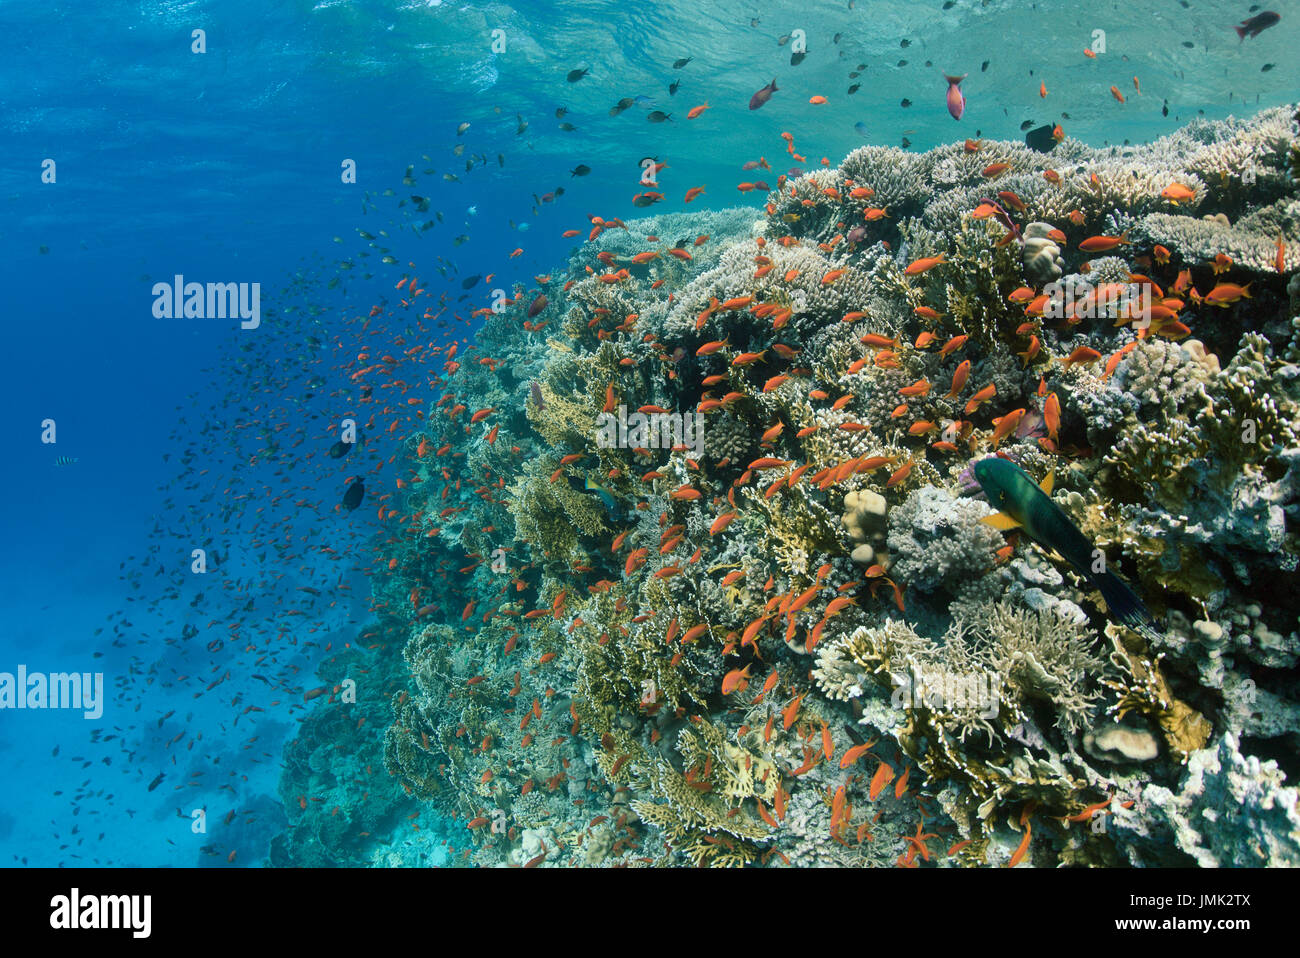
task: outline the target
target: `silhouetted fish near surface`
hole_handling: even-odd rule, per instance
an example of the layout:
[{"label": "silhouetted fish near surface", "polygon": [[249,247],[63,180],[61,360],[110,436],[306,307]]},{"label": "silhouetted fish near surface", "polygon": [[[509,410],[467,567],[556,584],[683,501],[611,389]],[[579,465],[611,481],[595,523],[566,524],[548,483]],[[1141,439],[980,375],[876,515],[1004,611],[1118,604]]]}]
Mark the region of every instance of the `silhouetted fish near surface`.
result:
[{"label": "silhouetted fish near surface", "polygon": [[1240,39],[1244,41],[1247,36],[1253,37],[1257,36],[1264,30],[1280,22],[1280,14],[1272,11],[1264,11],[1244,21],[1240,25],[1233,28],[1237,33]]},{"label": "silhouetted fish near surface", "polygon": [[577,82],[590,73],[589,68],[582,68],[569,71],[566,78],[568,82],[573,83]]},{"label": "silhouetted fish near surface", "polygon": [[349,511],[354,511],[361,503],[365,494],[364,484],[362,479],[357,479],[347,489],[342,499],[342,505]]},{"label": "silhouetted fish near surface", "polygon": [[339,459],[347,456],[352,450],[355,444],[339,440],[330,446],[328,451],[331,458]]},{"label": "silhouetted fish near surface", "polygon": [[470,289],[479,282],[481,276],[480,274],[476,274],[463,280],[461,284],[462,288],[466,290]]},{"label": "silhouetted fish near surface", "polygon": [[754,110],[758,109],[770,100],[773,93],[777,91],[776,81],[774,78],[771,83],[753,94],[749,102],[749,109]]}]

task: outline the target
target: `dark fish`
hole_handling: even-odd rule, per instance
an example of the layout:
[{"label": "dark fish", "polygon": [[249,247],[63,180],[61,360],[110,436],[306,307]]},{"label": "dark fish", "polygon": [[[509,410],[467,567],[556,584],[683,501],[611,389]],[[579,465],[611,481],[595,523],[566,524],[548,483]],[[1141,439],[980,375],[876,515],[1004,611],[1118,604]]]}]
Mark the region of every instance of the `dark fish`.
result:
[{"label": "dark fish", "polygon": [[480,274],[476,274],[463,280],[461,284],[463,290],[467,290],[472,288],[481,279]]},{"label": "dark fish", "polygon": [[591,168],[584,164],[580,164],[571,170],[571,176],[577,177],[586,176],[591,172]]},{"label": "dark fish", "polygon": [[1274,68],[1275,64],[1271,63],[1267,63],[1261,66],[1261,72],[1269,72]]},{"label": "dark fish", "polygon": [[1167,117],[1169,114],[1168,102],[1165,100],[1162,107],[1162,116]]},{"label": "dark fish", "polygon": [[352,451],[354,444],[339,440],[330,446],[328,451],[331,458],[338,459],[346,457]]},{"label": "dark fish", "polygon": [[693,60],[693,57],[687,57],[676,60],[671,66],[675,69],[680,69],[684,67]]},{"label": "dark fish", "polygon": [[900,107],[907,108],[912,105],[911,99],[903,98],[900,103]]},{"label": "dark fish", "polygon": [[861,84],[855,83],[848,88],[847,93],[848,95],[852,95],[856,93],[860,88]]},{"label": "dark fish", "polygon": [[633,105],[635,101],[633,98],[621,98],[616,105],[609,110],[609,115],[612,116],[619,114]]},{"label": "dark fish", "polygon": [[903,135],[901,142],[901,148],[906,149],[911,146],[911,142],[909,138]]},{"label": "dark fish", "polygon": [[545,294],[539,294],[536,298],[530,305],[527,311],[527,317],[531,319],[535,317],[543,311],[548,306],[548,300]]},{"label": "dark fish", "polygon": [[1027,120],[1021,123],[1020,129],[1022,132],[1027,130],[1034,126],[1034,121],[1030,120]]},{"label": "dark fish", "polygon": [[981,72],[986,72],[989,65],[990,61],[987,60],[982,62],[981,67]]},{"label": "dark fish", "polygon": [[675,95],[680,85],[680,81],[673,81],[669,86],[668,90],[670,95]]},{"label": "dark fish", "polygon": [[534,381],[530,383],[531,394],[536,407],[540,412],[544,407],[543,395],[538,383]]},{"label": "dark fish", "polygon": [[998,529],[1022,528],[1029,537],[1049,552],[1054,551],[1060,555],[1104,597],[1110,617],[1154,641],[1161,638],[1150,613],[1140,599],[1120,577],[1107,569],[1096,572],[1094,547],[1050,496],[1053,485],[1051,473],[1039,487],[1019,466],[1008,460],[994,456],[975,462],[974,476],[998,513],[981,521]]},{"label": "dark fish", "polygon": [[1194,42],[1190,41],[1183,41],[1181,45],[1185,48],[1191,49],[1195,46]]},{"label": "dark fish", "polygon": [[504,155],[499,153],[498,156],[498,162],[500,167],[504,167]]},{"label": "dark fish", "polygon": [[769,85],[754,93],[749,102],[749,109],[754,110],[758,109],[770,100],[773,93],[777,91],[776,81],[774,78]]},{"label": "dark fish", "polygon": [[1264,30],[1278,23],[1281,15],[1272,11],[1264,11],[1242,22],[1241,26],[1233,27],[1243,42],[1246,36],[1255,37]]},{"label": "dark fish", "polygon": [[561,131],[569,132],[577,130],[573,124],[566,121],[558,125]]},{"label": "dark fish", "polygon": [[155,779],[154,778],[148,786],[147,791],[153,791],[160,785],[165,778],[165,773],[160,773]]},{"label": "dark fish", "polygon": [[800,51],[792,53],[790,62],[791,66],[796,66],[803,62],[807,55],[807,51]]},{"label": "dark fish", "polygon": [[903,38],[905,39],[900,40],[900,47],[905,49],[910,46],[910,39]]},{"label": "dark fish", "polygon": [[945,11],[952,9],[955,5],[955,0],[945,0],[944,4],[942,5],[942,9]]},{"label": "dark fish", "polygon": [[355,510],[361,503],[363,499],[365,491],[362,479],[356,479],[347,489],[342,499],[342,505],[349,511]]},{"label": "dark fish", "polygon": [[571,83],[575,83],[590,73],[589,68],[584,68],[582,69],[575,69],[568,72],[567,77],[567,81]]},{"label": "dark fish", "polygon": [[567,108],[560,107],[555,110],[555,115],[556,119],[562,119],[568,112]]},{"label": "dark fish", "polygon": [[1030,131],[1025,136],[1025,142],[1030,148],[1043,153],[1049,152],[1058,144],[1052,135],[1053,129],[1051,124],[1046,124]]},{"label": "dark fish", "polygon": [[653,123],[660,123],[671,119],[671,114],[664,113],[663,111],[655,110],[647,114],[648,120]]}]

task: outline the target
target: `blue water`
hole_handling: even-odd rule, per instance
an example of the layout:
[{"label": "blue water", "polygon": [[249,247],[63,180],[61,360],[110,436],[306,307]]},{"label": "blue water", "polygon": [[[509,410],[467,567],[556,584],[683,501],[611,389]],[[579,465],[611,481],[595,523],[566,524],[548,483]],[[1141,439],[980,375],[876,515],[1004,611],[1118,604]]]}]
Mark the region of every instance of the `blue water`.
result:
[{"label": "blue water", "polygon": [[[1193,0],[1187,3],[935,2],[571,2],[507,4],[412,2],[50,4],[11,0],[0,6],[0,183],[7,347],[0,671],[103,671],[108,694],[100,720],[54,710],[0,712],[0,846],[5,864],[221,864],[260,865],[285,818],[277,788],[283,746],[293,739],[326,644],[355,643],[368,622],[370,539],[382,529],[373,497],[351,515],[335,509],[349,477],[383,467],[408,431],[381,415],[357,461],[329,461],[327,426],[351,410],[327,397],[347,380],[336,368],[373,343],[383,353],[402,324],[374,338],[361,326],[373,305],[397,299],[396,280],[413,272],[462,319],[487,302],[482,283],[461,303],[461,277],[496,272],[501,287],[561,268],[573,246],[560,232],[588,228],[588,214],[632,219],[642,157],[664,162],[662,211],[682,210],[686,188],[707,187],[690,209],[762,204],[762,193],[740,194],[741,163],[766,156],[776,174],[790,165],[780,133],[790,131],[809,168],[867,143],[925,149],[967,137],[1020,140],[1022,122],[1060,123],[1068,135],[1093,145],[1146,142],[1200,117],[1245,116],[1295,97],[1296,8],[1281,1],[1282,24],[1242,43],[1229,27],[1250,14],[1246,4]],[[243,331],[234,320],[155,319],[151,286],[178,273],[196,281],[261,283],[262,327]],[[943,73],[965,73],[966,114],[955,122],[945,109]],[[202,578],[189,572],[190,550],[210,539],[227,562]],[[447,318],[410,342],[465,340],[477,323]],[[779,37],[804,29],[809,56],[796,67]],[[284,455],[250,467],[267,423]],[[438,397],[418,363],[401,370],[425,403]],[[746,109],[750,95],[776,77],[779,92],[760,111]],[[443,221],[420,236],[395,226],[442,211]],[[375,233],[398,261],[386,266],[356,231]],[[1106,31],[1106,54],[1083,57],[1096,29]],[[429,199],[428,214],[396,205],[413,192]],[[622,97],[648,97],[613,118],[607,112]],[[193,809],[207,809],[207,834],[191,831]],[[206,53],[191,53],[191,30],[206,30]],[[40,442],[45,419],[57,422],[57,445]],[[357,183],[340,182],[343,160],[356,161]],[[505,31],[506,51],[492,52],[492,29]],[[55,183],[41,181],[46,158],[58,164]],[[205,476],[182,472],[186,449]],[[268,546],[289,536],[286,556]],[[533,199],[563,186],[553,203]],[[411,164],[418,184],[400,182]]]}]

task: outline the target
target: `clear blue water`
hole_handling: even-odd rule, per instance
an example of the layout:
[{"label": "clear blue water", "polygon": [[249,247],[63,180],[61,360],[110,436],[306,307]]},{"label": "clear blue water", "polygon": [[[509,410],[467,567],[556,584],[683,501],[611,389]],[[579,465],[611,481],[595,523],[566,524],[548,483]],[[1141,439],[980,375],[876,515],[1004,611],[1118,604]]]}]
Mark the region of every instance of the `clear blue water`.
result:
[{"label": "clear blue water", "polygon": [[[293,738],[326,643],[352,643],[366,621],[375,501],[347,516],[334,508],[354,469],[328,461],[326,428],[341,412],[324,398],[347,379],[333,368],[359,351],[365,314],[412,271],[463,317],[486,303],[481,283],[460,303],[460,277],[496,272],[500,286],[562,268],[573,246],[560,231],[587,228],[588,214],[632,218],[641,157],[666,162],[663,210],[680,210],[687,187],[707,187],[690,209],[762,204],[761,194],[737,193],[741,163],[764,156],[782,171],[787,130],[810,167],[867,143],[927,149],[967,137],[1020,140],[1022,122],[1060,123],[1068,135],[1093,145],[1146,142],[1200,117],[1246,116],[1296,97],[1296,10],[1281,1],[1282,24],[1242,43],[1230,28],[1250,13],[1241,3],[955,2],[713,2],[476,4],[415,2],[49,4],[9,0],[0,7],[0,174],[7,358],[0,669],[103,671],[109,692],[101,720],[70,712],[8,710],[0,715],[0,846],[5,864],[158,864],[261,863],[285,816],[276,791],[282,747]],[[155,319],[151,285],[179,273],[199,281],[260,282],[264,325],[248,332],[227,320]],[[395,202],[417,192],[444,220],[422,235],[393,229],[410,211]],[[381,469],[404,435],[380,415],[363,467]],[[188,572],[190,549],[211,539],[227,564],[201,581]],[[955,122],[945,109],[943,73],[965,73],[966,115]],[[266,420],[286,453],[278,461],[249,466]],[[387,230],[396,266],[383,265],[356,232]],[[805,29],[809,56],[796,67],[779,37]],[[747,110],[748,97],[775,77],[780,91],[760,111]],[[457,321],[418,340],[464,339],[473,326]],[[409,363],[403,374],[423,401],[437,398]],[[202,806],[210,815],[207,835],[192,834],[189,813]],[[1081,54],[1102,29],[1108,50],[1094,60]],[[44,419],[57,421],[57,446],[39,442]],[[358,183],[339,182],[343,159],[356,160]],[[648,97],[615,117],[608,110],[622,97]],[[194,28],[206,30],[206,53],[190,52]],[[57,182],[41,183],[44,159],[57,162]],[[505,30],[506,52],[492,53],[491,30]],[[182,473],[186,449],[206,476]],[[535,206],[533,197],[560,187],[565,195]],[[205,644],[219,632],[229,641],[215,654]],[[646,120],[654,108],[673,114],[664,124]],[[185,623],[202,630],[194,640],[179,639]],[[565,74],[586,66],[591,74],[571,84]],[[299,646],[273,642],[285,627]],[[267,546],[288,536],[287,555]],[[439,276],[438,256],[458,273]],[[418,186],[400,182],[414,164]]]}]

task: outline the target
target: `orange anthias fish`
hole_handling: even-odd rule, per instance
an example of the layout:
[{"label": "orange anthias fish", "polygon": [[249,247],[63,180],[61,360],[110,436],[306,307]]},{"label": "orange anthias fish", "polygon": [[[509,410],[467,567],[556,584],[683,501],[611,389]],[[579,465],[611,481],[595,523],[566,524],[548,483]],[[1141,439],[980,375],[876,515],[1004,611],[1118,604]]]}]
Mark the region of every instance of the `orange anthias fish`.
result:
[{"label": "orange anthias fish", "polygon": [[887,763],[882,761],[873,776],[869,786],[869,800],[874,801],[884,789],[894,778],[894,769]]},{"label": "orange anthias fish", "polygon": [[1126,232],[1119,237],[1109,236],[1097,236],[1088,238],[1082,241],[1078,247],[1082,252],[1100,252],[1110,250],[1120,245],[1129,245]]},{"label": "orange anthias fish", "polygon": [[919,275],[939,265],[947,262],[946,258],[946,254],[942,254],[932,257],[925,257],[915,260],[906,267],[903,274],[907,276]]}]

